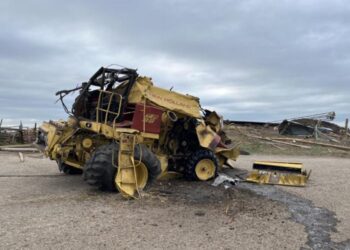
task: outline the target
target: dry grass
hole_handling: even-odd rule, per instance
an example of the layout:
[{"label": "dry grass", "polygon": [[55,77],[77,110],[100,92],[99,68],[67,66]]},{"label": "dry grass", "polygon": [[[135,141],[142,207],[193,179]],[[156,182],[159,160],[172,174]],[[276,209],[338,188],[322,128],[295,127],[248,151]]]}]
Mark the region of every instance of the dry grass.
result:
[{"label": "dry grass", "polygon": [[[292,146],[285,145],[262,140],[250,137],[249,135],[257,136],[270,137],[270,138],[277,137],[284,137],[279,135],[277,130],[271,127],[242,126],[225,126],[225,131],[230,138],[241,143],[241,150],[248,152],[251,154],[283,155],[289,155],[312,156],[328,156],[343,157],[350,158],[350,151],[346,151],[329,147],[324,147],[316,145],[311,145],[311,149],[300,148]],[[341,141],[340,145],[347,145],[349,141]],[[308,140],[313,141],[313,138]],[[294,137],[297,138],[302,138],[300,137]]]}]

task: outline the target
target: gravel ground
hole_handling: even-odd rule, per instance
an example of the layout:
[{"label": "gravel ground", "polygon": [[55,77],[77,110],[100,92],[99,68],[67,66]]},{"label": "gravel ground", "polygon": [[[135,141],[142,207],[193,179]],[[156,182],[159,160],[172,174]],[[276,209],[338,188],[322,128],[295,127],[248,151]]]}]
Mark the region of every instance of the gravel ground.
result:
[{"label": "gravel ground", "polygon": [[[20,163],[17,155],[0,152],[0,226],[0,248],[61,249],[108,249],[112,248],[127,249],[296,249],[309,247],[308,241],[309,233],[303,224],[295,221],[288,204],[270,198],[253,191],[258,186],[247,184],[225,190],[221,187],[216,188],[211,186],[211,182],[188,182],[181,180],[162,181],[157,183],[139,200],[126,200],[115,193],[104,193],[87,186],[82,180],[81,176],[68,176],[58,173],[56,164],[48,159],[32,158],[25,156],[25,162]],[[349,159],[311,158],[293,157],[292,161],[299,160],[305,162],[305,166],[313,171],[309,185],[305,188],[277,188],[270,186],[274,190],[285,190],[292,195],[311,200],[316,206],[325,207],[334,212],[339,220],[336,226],[337,232],[332,234],[332,241],[346,241],[350,234],[349,209],[350,197],[345,193],[350,190],[346,180],[349,175]],[[258,156],[242,156],[236,164],[240,168],[249,170],[252,161]],[[259,159],[269,159],[259,155]],[[286,159],[278,156],[273,159]],[[325,196],[331,200],[326,201]]]},{"label": "gravel ground", "polygon": [[337,232],[332,233],[331,236],[332,240],[338,242],[350,239],[350,184],[349,180],[350,176],[350,159],[342,158],[322,157],[282,156],[277,156],[256,155],[252,156],[241,156],[237,164],[237,167],[249,170],[255,160],[274,160],[279,161],[302,162],[307,170],[312,170],[309,182],[305,188],[300,188],[280,186],[280,189],[312,201],[315,206],[327,208],[329,210],[335,212],[336,217],[339,221],[337,224]]}]

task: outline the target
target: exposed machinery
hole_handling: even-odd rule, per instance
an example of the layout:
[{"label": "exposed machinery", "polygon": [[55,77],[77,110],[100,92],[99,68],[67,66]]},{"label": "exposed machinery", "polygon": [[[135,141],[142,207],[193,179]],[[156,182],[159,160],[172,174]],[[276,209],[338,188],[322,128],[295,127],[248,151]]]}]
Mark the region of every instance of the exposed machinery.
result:
[{"label": "exposed machinery", "polygon": [[[136,197],[141,189],[148,187],[154,180],[170,171],[181,173],[188,179],[195,180],[208,180],[214,177],[219,169],[230,159],[236,160],[239,154],[238,145],[233,144],[225,135],[222,129],[222,118],[217,113],[202,109],[197,97],[181,94],[154,86],[151,78],[139,76],[135,70],[126,68],[116,69],[101,67],[87,82],[83,82],[80,87],[70,90],[63,90],[56,93],[60,98],[64,108],[70,115],[67,121],[52,121],[44,123],[40,128],[37,143],[51,159],[56,161],[60,171],[69,174],[77,174],[82,173],[85,181],[90,184],[106,190],[118,190],[126,197]],[[75,91],[79,92],[70,112],[63,101],[64,96]]]}]

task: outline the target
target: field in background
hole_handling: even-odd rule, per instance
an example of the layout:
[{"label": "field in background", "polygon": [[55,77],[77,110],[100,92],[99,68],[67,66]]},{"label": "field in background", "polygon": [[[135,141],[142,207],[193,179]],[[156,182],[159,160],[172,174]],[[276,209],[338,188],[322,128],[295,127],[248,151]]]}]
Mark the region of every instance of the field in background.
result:
[{"label": "field in background", "polygon": [[[241,143],[241,150],[251,154],[265,154],[280,155],[321,156],[326,156],[345,157],[350,158],[350,150],[343,150],[335,148],[310,144],[313,142],[319,142],[312,138],[306,138],[298,136],[287,136],[279,135],[277,127],[269,126],[243,126],[231,124],[232,125],[225,125],[225,131],[227,134],[234,142]],[[350,136],[345,139],[339,138],[338,143],[321,141],[321,143],[329,144],[337,146],[348,147],[350,146]],[[306,147],[301,147],[284,144],[285,140],[280,143],[272,138],[291,138],[287,143],[304,146]],[[307,143],[293,142],[293,138],[298,140],[303,138],[311,143]],[[274,140],[272,142],[268,139]],[[311,148],[304,148],[309,147]]]}]

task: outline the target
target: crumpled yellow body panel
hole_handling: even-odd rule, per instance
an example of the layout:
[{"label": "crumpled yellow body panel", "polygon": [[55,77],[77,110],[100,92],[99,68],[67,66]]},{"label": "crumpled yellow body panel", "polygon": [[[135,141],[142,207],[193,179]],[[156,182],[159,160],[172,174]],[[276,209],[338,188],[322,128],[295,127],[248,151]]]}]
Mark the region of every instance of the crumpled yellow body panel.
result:
[{"label": "crumpled yellow body panel", "polygon": [[221,165],[227,161],[227,159],[236,160],[240,154],[239,144],[226,145],[225,147],[219,146],[220,140],[221,142],[221,137],[215,132],[213,130],[210,125],[206,125],[204,121],[202,121],[197,125],[196,130],[197,135],[199,142],[202,147],[210,149],[214,151],[218,157],[220,161],[220,165]]},{"label": "crumpled yellow body panel", "polygon": [[63,156],[61,157],[67,157],[68,152],[67,149],[61,147],[61,143],[68,139],[74,134],[75,130],[74,128],[65,126],[65,122],[61,121],[54,122],[50,121],[48,124],[48,122],[44,122],[41,127],[40,127],[43,132],[47,134],[47,145],[44,152],[46,156],[48,156],[52,159],[56,159],[58,153],[59,154]]},{"label": "crumpled yellow body panel", "polygon": [[228,148],[218,147],[216,148],[215,152],[217,155],[221,155],[223,157],[227,159],[230,159],[236,161],[237,159],[240,155],[240,149],[239,144],[235,144]]},{"label": "crumpled yellow body panel", "polygon": [[269,171],[261,171],[255,170],[251,171],[245,181],[263,184],[279,185],[290,186],[305,186],[308,179],[308,175],[303,174],[291,173],[271,172]]},{"label": "crumpled yellow body panel", "polygon": [[199,99],[195,97],[189,95],[185,95],[172,91],[153,86],[151,79],[146,77],[138,77],[128,97],[129,103],[137,103],[144,102],[145,99],[159,106],[171,111],[197,118],[201,118],[200,110]]},{"label": "crumpled yellow body panel", "polygon": [[270,161],[255,161],[253,165],[253,171],[250,172],[245,181],[252,182],[262,184],[283,185],[288,186],[305,186],[309,178],[311,171],[307,172],[307,171],[303,169],[303,164],[301,163],[280,162]]},{"label": "crumpled yellow body panel", "polygon": [[213,131],[210,126],[205,124],[204,121],[202,121],[196,126],[196,130],[197,136],[199,140],[200,145],[205,148],[210,148],[208,149],[214,150],[219,142],[220,142],[220,136]]}]

